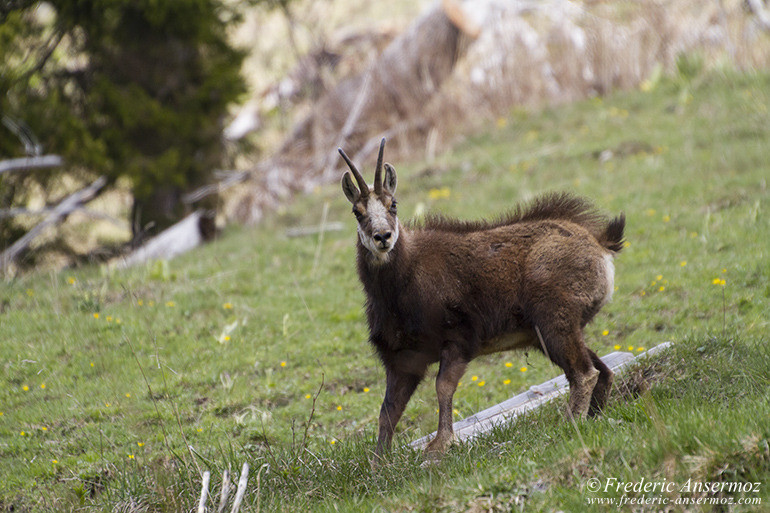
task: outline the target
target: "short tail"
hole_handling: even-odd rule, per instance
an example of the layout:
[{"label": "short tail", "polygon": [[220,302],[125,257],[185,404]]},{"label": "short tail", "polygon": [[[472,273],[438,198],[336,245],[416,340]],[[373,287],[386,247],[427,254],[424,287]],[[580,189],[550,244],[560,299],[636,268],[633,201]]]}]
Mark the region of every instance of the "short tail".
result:
[{"label": "short tail", "polygon": [[621,251],[624,246],[625,241],[624,239],[625,215],[622,213],[610,221],[607,226],[603,234],[599,239],[600,244],[611,251],[616,253]]}]

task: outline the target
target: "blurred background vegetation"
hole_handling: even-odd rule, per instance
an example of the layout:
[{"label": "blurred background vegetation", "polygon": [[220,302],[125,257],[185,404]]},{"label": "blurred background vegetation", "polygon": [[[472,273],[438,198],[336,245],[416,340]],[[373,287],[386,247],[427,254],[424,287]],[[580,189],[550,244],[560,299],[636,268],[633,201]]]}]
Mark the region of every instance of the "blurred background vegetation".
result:
[{"label": "blurred background vegetation", "polygon": [[[232,47],[225,28],[240,17],[238,10],[219,0],[137,1],[68,1],[47,2],[27,1],[4,2],[0,10],[0,110],[2,117],[0,156],[7,158],[53,153],[63,156],[71,179],[83,183],[105,174],[111,183],[126,183],[132,192],[131,225],[135,239],[147,228],[156,231],[179,219],[183,213],[182,194],[211,180],[212,172],[227,162],[227,152],[221,134],[228,107],[247,90],[240,71],[245,52]],[[24,173],[9,173],[0,177],[0,205],[26,205],[31,194],[43,194],[46,200],[61,193],[47,187],[56,174],[48,170]],[[0,240],[15,241],[25,229],[10,218],[0,219]]]},{"label": "blurred background vegetation", "polygon": [[651,90],[666,75],[684,80],[679,105],[683,105],[701,73],[766,69],[770,63],[770,11],[761,0],[724,0],[720,2],[639,0],[534,2],[513,0],[503,4],[487,0],[395,0],[391,2],[335,0],[135,0],[0,1],[0,161],[51,154],[61,156],[63,167],[0,172],[0,251],[5,251],[70,194],[104,176],[109,180],[91,205],[64,216],[20,252],[9,271],[0,253],[0,272],[11,275],[35,268],[58,268],[120,256],[198,208],[217,214],[217,223],[258,223],[270,212],[283,209],[296,196],[338,179],[336,147],[343,146],[358,162],[370,157],[381,137],[388,137],[389,160],[400,161],[419,159],[432,167],[438,154],[525,111],[629,89]]}]

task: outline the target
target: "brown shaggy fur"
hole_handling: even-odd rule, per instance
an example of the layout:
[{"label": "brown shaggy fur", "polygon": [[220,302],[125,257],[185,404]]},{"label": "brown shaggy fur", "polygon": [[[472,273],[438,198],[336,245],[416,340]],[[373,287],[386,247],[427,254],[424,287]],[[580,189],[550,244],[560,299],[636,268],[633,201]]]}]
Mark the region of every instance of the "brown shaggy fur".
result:
[{"label": "brown shaggy fur", "polygon": [[[584,200],[565,193],[546,195],[494,221],[460,221],[432,215],[421,223],[401,226],[394,212],[395,170],[386,164],[386,187],[375,185],[375,191],[359,192],[347,175],[342,185],[359,220],[358,272],[366,297],[366,311],[371,341],[385,367],[387,383],[379,420],[378,456],[389,446],[395,427],[417,385],[422,381],[430,364],[440,362],[436,385],[439,407],[439,428],[426,451],[442,453],[452,440],[452,396],[468,362],[479,355],[517,348],[537,348],[564,370],[571,387],[569,415],[576,417],[596,414],[604,406],[612,381],[612,373],[583,341],[583,329],[612,294],[614,273],[611,259],[623,246],[624,216],[608,221]],[[372,212],[380,212],[379,228],[373,233],[366,206]],[[386,231],[393,245],[376,252],[376,243]]]}]

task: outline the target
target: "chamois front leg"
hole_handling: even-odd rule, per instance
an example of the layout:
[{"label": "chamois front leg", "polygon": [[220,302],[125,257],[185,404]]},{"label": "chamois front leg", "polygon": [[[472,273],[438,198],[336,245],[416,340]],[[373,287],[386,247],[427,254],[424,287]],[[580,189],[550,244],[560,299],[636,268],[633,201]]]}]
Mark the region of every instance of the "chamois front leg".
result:
[{"label": "chamois front leg", "polygon": [[453,397],[460,379],[464,373],[468,363],[460,354],[456,347],[450,346],[441,351],[439,372],[436,379],[436,389],[439,407],[439,421],[436,435],[424,450],[427,455],[439,455],[444,453],[454,439],[453,426]]},{"label": "chamois front leg", "polygon": [[386,367],[386,390],[379,417],[379,432],[375,455],[375,463],[389,447],[397,424],[401,417],[408,402],[422,378],[422,375],[409,374],[393,368]]}]

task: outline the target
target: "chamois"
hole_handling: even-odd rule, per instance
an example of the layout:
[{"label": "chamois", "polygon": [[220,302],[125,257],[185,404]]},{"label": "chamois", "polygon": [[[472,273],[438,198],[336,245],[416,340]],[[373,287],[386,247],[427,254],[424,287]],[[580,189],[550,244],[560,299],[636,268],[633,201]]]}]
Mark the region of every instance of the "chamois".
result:
[{"label": "chamois", "polygon": [[537,348],[564,371],[571,388],[567,415],[577,419],[595,415],[604,407],[613,379],[613,373],[584,342],[583,329],[612,295],[614,288],[614,256],[623,248],[624,214],[608,220],[582,199],[566,193],[552,193],[536,198],[527,208],[518,207],[495,221],[464,222],[435,215],[405,226],[398,221],[396,198],[397,175],[393,166],[383,162],[384,138],[380,146],[372,189],[342,149],[338,150],[350,169],[342,178],[342,189],[357,219],[357,271],[363,286],[370,339],[386,371],[386,390],[379,417],[379,432],[375,453],[378,458],[389,447],[395,428],[409,400],[431,363],[439,362],[436,386],[439,408],[438,433],[425,449],[429,453],[442,454],[453,440],[452,411],[453,395],[468,363],[477,356],[506,350]]}]

